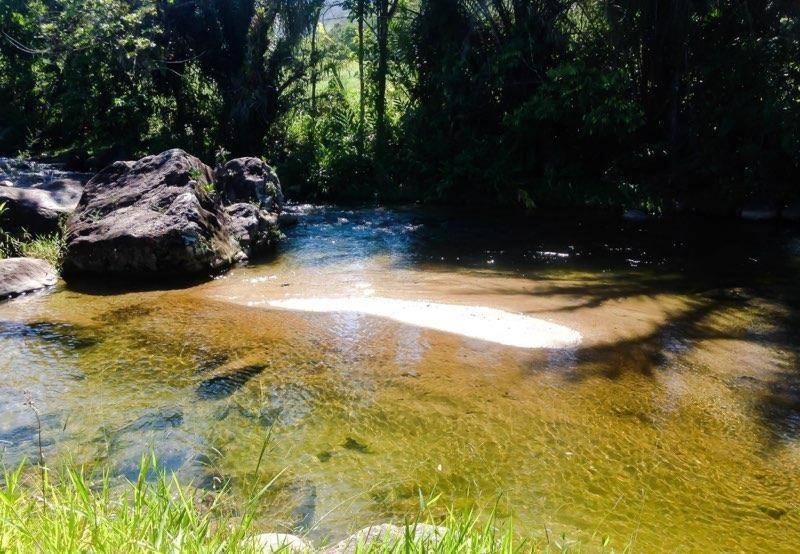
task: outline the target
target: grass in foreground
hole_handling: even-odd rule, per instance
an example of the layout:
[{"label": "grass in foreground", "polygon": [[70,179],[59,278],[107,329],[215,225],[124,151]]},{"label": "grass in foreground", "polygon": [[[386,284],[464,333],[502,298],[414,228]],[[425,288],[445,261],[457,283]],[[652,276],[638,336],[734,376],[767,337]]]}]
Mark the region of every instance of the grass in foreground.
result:
[{"label": "grass in foreground", "polygon": [[69,552],[86,551],[109,552],[211,552],[241,550],[238,545],[245,537],[250,522],[245,517],[234,523],[226,518],[215,519],[217,508],[213,498],[208,506],[201,506],[202,499],[193,489],[179,485],[176,480],[160,472],[155,480],[148,481],[149,464],[144,462],[137,482],[114,487],[108,474],[92,479],[80,469],[66,468],[53,477],[43,470],[41,479],[33,479],[33,474],[21,466],[14,472],[6,471],[0,494],[0,552]]},{"label": "grass in foreground", "polygon": [[30,257],[43,259],[50,263],[56,270],[60,271],[66,247],[65,239],[63,233],[56,233],[35,236],[25,233],[18,237],[5,232],[0,228],[0,259],[14,257]]},{"label": "grass in foreground", "polygon": [[[69,467],[55,474],[41,468],[35,472],[31,466],[21,466],[14,471],[6,471],[0,484],[0,552],[124,552],[128,554],[142,552],[257,552],[248,538],[268,530],[254,528],[254,519],[265,494],[272,482],[255,491],[240,510],[224,509],[221,499],[224,492],[210,493],[183,485],[163,471],[156,471],[152,480],[154,462],[143,459],[138,480],[115,487],[107,472],[94,479],[80,469]],[[357,546],[359,552],[431,552],[496,553],[529,552],[556,549],[530,542],[516,542],[509,526],[498,530],[491,518],[482,525],[473,515],[459,516],[452,514],[442,524],[449,530],[436,544],[416,539],[408,532],[404,538]]]},{"label": "grass in foreground", "polygon": [[3,217],[7,209],[5,202],[0,202],[0,259],[12,257],[31,257],[45,259],[59,272],[66,248],[64,221],[58,231],[50,234],[34,236],[24,229],[16,235],[3,229]]}]

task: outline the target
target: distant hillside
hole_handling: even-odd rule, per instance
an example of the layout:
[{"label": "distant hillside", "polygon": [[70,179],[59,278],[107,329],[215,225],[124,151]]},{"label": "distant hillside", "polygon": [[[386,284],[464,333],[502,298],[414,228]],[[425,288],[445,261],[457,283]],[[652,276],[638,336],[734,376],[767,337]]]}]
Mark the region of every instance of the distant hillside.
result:
[{"label": "distant hillside", "polygon": [[323,17],[323,22],[327,28],[337,23],[345,21],[348,15],[349,10],[346,9],[340,6],[338,1],[330,1],[325,3],[328,5]]}]

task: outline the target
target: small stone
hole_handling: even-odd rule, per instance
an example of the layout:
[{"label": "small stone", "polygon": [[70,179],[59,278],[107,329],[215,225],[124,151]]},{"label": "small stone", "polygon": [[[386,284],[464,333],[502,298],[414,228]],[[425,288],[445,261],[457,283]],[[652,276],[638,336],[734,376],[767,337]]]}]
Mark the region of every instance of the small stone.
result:
[{"label": "small stone", "polygon": [[324,463],[329,461],[332,457],[332,453],[329,451],[323,451],[319,453],[316,456],[319,461]]},{"label": "small stone", "polygon": [[369,451],[368,446],[355,439],[351,437],[348,437],[342,446],[346,449],[356,451],[360,453],[368,453]]},{"label": "small stone", "polygon": [[388,524],[383,524],[369,527],[361,530],[333,546],[323,551],[323,554],[353,554],[367,550],[371,547],[385,546],[389,549],[403,551],[402,544],[408,534],[417,542],[422,542],[428,548],[436,546],[448,531],[445,527],[419,523],[405,527]]},{"label": "small stone", "polygon": [[280,552],[286,554],[298,554],[311,552],[313,550],[310,544],[298,536],[289,534],[273,533],[266,533],[249,538],[257,553],[270,554]]}]

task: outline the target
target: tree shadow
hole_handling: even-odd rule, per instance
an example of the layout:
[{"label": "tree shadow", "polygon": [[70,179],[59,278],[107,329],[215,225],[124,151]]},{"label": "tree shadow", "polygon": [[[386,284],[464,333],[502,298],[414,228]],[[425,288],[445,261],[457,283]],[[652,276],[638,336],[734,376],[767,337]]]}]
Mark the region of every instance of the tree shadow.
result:
[{"label": "tree shadow", "polygon": [[[672,276],[629,274],[611,275],[602,281],[578,282],[555,279],[531,293],[545,297],[563,297],[566,306],[549,312],[570,312],[584,309],[593,310],[635,296],[656,298],[660,295],[684,295],[691,298],[685,308],[674,311],[649,332],[635,337],[578,348],[572,357],[551,357],[548,368],[562,371],[569,382],[580,382],[596,377],[617,380],[629,375],[641,375],[649,378],[688,367],[680,362],[707,341],[736,341],[764,346],[775,353],[775,359],[764,360],[761,367],[733,368],[739,375],[724,378],[726,385],[745,398],[764,429],[768,450],[800,438],[800,305],[800,295],[795,280],[795,265],[791,259],[785,265],[771,264],[760,271],[730,273],[721,278],[714,274],[704,274],[702,280],[691,272]],[[746,323],[750,316],[768,325]],[[736,363],[734,351],[730,363]]]}]

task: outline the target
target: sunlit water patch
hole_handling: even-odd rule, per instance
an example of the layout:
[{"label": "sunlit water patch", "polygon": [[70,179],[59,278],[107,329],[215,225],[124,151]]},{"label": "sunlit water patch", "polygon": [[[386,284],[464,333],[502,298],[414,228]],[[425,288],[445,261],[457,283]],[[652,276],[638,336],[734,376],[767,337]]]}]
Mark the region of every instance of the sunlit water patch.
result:
[{"label": "sunlit water patch", "polygon": [[493,308],[435,303],[421,300],[415,301],[376,297],[348,297],[344,298],[295,298],[268,301],[269,306],[293,310],[322,313],[341,312],[363,314],[385,318],[411,325],[451,333],[504,345],[525,348],[564,348],[577,346],[581,339],[581,334],[567,327],[538,319]]}]

